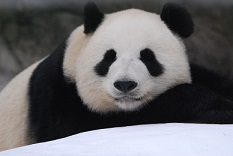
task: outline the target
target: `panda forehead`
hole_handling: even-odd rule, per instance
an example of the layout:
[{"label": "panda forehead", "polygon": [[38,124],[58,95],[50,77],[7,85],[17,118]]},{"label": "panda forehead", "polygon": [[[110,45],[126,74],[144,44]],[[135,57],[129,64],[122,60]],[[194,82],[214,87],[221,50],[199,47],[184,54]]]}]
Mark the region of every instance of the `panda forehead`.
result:
[{"label": "panda forehead", "polygon": [[[112,26],[113,27],[109,29],[116,28],[126,28],[128,27],[133,28],[142,26],[142,28],[145,28],[144,24],[149,24],[147,25],[154,23],[158,24],[158,22],[163,23],[160,18],[160,16],[154,13],[147,12],[142,10],[134,9],[127,9],[129,10],[125,10],[106,15],[104,23],[105,22],[108,28]],[[135,25],[136,24],[138,25]]]},{"label": "panda forehead", "polygon": [[133,52],[142,50],[153,44],[162,45],[166,42],[165,40],[171,36],[174,37],[170,30],[166,26],[161,20],[159,16],[156,14],[151,13],[135,9],[128,10],[122,11],[115,13],[106,15],[105,19],[101,25],[93,35],[93,41],[95,41],[94,45],[101,45],[105,44],[118,52]]},{"label": "panda forehead", "polygon": [[[126,36],[126,34],[130,40],[132,36],[133,38],[141,36],[143,34],[149,37],[160,33],[168,30],[166,25],[162,22],[159,15],[152,13],[147,12],[140,10],[134,9],[131,9],[123,11],[107,15],[106,16],[105,20],[100,28],[102,32],[107,34],[111,34],[112,37],[120,37],[124,35]],[[155,31],[158,30],[160,31]]]}]

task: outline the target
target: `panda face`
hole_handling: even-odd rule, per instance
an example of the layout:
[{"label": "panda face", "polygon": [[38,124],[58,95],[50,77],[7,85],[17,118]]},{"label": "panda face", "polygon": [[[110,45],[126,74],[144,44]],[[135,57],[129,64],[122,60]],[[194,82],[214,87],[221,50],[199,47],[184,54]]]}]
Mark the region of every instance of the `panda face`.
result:
[{"label": "panda face", "polygon": [[179,38],[171,32],[158,15],[134,9],[130,9],[112,14],[106,16],[104,20],[97,30],[90,36],[88,41],[83,47],[80,52],[76,62],[75,80],[77,84],[78,92],[82,100],[91,110],[103,113],[122,110],[127,111],[131,111],[139,109],[153,99],[170,88],[179,84],[191,82],[189,67],[184,45]]},{"label": "panda face", "polygon": [[114,49],[107,50],[102,59],[95,67],[96,74],[102,77],[105,77],[106,81],[103,82],[104,87],[111,98],[113,98],[116,105],[125,110],[133,110],[140,107],[142,105],[142,101],[148,96],[147,92],[151,90],[150,85],[153,81],[151,81],[153,77],[157,77],[163,73],[163,67],[156,59],[153,51],[147,48],[140,51],[131,53],[117,53]]}]

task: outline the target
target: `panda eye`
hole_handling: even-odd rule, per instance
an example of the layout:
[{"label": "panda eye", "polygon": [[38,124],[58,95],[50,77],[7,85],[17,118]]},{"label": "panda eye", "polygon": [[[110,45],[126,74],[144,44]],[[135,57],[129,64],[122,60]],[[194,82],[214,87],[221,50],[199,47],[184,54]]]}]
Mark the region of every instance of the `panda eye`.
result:
[{"label": "panda eye", "polygon": [[147,48],[143,50],[140,52],[140,59],[143,61],[154,61],[155,60],[155,56],[154,53],[149,49]]},{"label": "panda eye", "polygon": [[147,48],[145,49],[140,52],[140,60],[144,63],[147,68],[149,72],[152,76],[158,76],[162,74],[164,70],[163,66],[160,63],[156,58],[156,57],[153,52],[153,51]]},{"label": "panda eye", "polygon": [[109,50],[105,53],[103,61],[104,60],[110,62],[114,62],[116,59],[116,54],[115,50],[111,49]]},{"label": "panda eye", "polygon": [[109,68],[116,59],[116,52],[112,49],[111,49],[107,51],[104,55],[103,59],[96,65],[94,69],[96,73],[100,76],[105,76],[108,72]]}]

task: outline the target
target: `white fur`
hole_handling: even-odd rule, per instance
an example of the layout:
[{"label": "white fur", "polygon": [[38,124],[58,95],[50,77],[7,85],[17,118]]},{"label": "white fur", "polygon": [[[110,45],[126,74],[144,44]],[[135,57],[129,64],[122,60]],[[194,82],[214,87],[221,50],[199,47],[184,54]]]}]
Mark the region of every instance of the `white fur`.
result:
[{"label": "white fur", "polygon": [[[168,89],[179,84],[191,82],[188,59],[185,52],[185,48],[181,40],[170,31],[164,23],[163,23],[158,15],[135,9],[131,9],[129,10],[123,11],[111,14],[106,16],[103,22],[96,31],[81,48],[76,61],[75,78],[79,93],[85,104],[92,110],[103,113],[120,110],[133,110],[138,109],[146,103]],[[139,59],[141,50],[146,48],[153,50],[157,59],[163,66],[165,70],[163,74],[157,77],[150,76],[146,67]],[[138,83],[138,87],[132,93],[135,98],[142,98],[141,102],[125,98],[116,101],[115,98],[118,98],[120,94],[115,88],[113,84],[116,80],[127,79],[132,80]],[[102,59],[105,52],[110,49],[114,49],[117,53],[117,60],[112,64],[106,77],[101,77],[96,75],[94,68]],[[78,44],[78,40],[76,43],[76,38],[73,38],[72,42]]]},{"label": "white fur", "polygon": [[0,94],[0,151],[9,149],[26,145],[31,143],[31,139],[28,135],[27,129],[28,121],[28,98],[27,96],[28,84],[30,76],[38,64],[39,63],[35,63],[35,64],[31,66],[25,70],[13,79],[4,89]]},{"label": "white fur", "polygon": [[85,46],[87,41],[89,40],[90,36],[86,36],[83,32],[84,32],[84,30],[83,26],[79,26],[81,27],[76,28],[72,33],[69,38],[67,42],[67,47],[65,53],[64,62],[63,64],[64,74],[68,77],[73,81],[75,81],[75,77],[76,69],[75,65],[80,52],[83,47],[84,46]]}]

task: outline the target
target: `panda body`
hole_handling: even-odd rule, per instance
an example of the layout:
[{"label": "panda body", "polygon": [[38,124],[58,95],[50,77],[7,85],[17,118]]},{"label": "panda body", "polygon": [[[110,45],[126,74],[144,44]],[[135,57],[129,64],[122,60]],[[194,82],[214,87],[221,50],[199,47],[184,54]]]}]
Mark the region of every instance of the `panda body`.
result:
[{"label": "panda body", "polygon": [[28,108],[29,104],[27,94],[28,84],[30,77],[31,74],[38,64],[39,63],[36,63],[25,70],[15,77],[4,89],[1,93],[0,96],[0,120],[1,118],[0,125],[0,151],[17,147],[29,144],[31,141],[30,142],[30,137],[27,136],[28,128]]},{"label": "panda body", "polygon": [[[233,123],[232,102],[207,88],[191,83],[190,69],[184,46],[181,39],[189,36],[192,32],[192,21],[186,11],[181,7],[169,4],[164,7],[161,16],[134,9],[119,12],[107,15],[103,15],[93,3],[88,3],[84,10],[84,24],[73,31],[69,38],[62,43],[52,54],[25,70],[9,83],[0,95],[0,139],[0,151],[33,143],[48,141],[91,130],[105,128],[141,124],[175,122],[214,123]],[[184,18],[178,26],[171,19],[177,16]],[[174,17],[169,17],[171,12],[174,12]],[[180,30],[181,25],[184,30]]]}]

